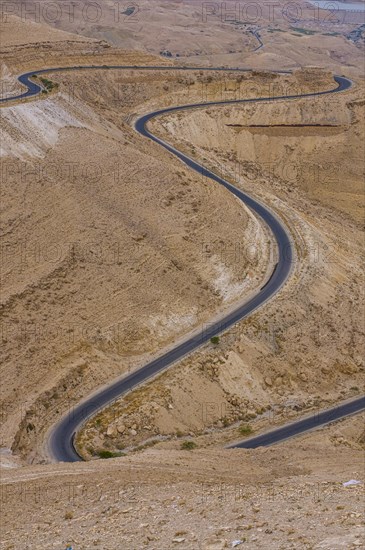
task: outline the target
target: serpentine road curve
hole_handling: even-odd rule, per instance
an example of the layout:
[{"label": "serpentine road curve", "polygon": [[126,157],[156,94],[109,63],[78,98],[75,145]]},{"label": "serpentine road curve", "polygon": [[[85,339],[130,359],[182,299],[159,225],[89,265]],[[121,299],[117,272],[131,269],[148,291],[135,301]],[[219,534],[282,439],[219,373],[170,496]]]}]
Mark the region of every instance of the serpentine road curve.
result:
[{"label": "serpentine road curve", "polygon": [[[342,76],[335,76],[336,87],[330,90],[302,94],[209,102],[165,108],[142,116],[135,123],[135,130],[145,137],[154,141],[176,156],[190,168],[221,185],[238,198],[264,221],[272,233],[278,247],[278,261],[268,281],[253,298],[210,325],[208,329],[188,338],[156,359],[151,361],[141,368],[107,386],[71,409],[51,431],[47,443],[49,453],[54,461],[74,462],[82,460],[74,446],[74,437],[76,432],[89,418],[106,406],[151,377],[164,370],[211,339],[211,337],[220,333],[246,317],[278,292],[290,275],[293,266],[294,254],[293,245],[288,231],[272,211],[264,205],[150,132],[146,124],[152,119],[165,114],[177,111],[200,108],[211,106],[306,98],[345,91],[351,87],[352,81]],[[349,403],[339,405],[333,414],[326,411],[320,415],[293,423],[287,428],[277,429],[252,439],[231,445],[231,447],[252,447],[271,444],[364,409],[365,401],[362,397]],[[239,69],[196,67],[135,66],[79,66],[38,70],[21,75],[17,80],[26,87],[26,91],[15,96],[0,99],[2,104],[35,96],[41,93],[42,87],[32,79],[33,75],[47,74],[52,72],[107,69],[130,70],[148,70],[248,72],[252,69]],[[272,71],[289,75],[291,71]]]}]

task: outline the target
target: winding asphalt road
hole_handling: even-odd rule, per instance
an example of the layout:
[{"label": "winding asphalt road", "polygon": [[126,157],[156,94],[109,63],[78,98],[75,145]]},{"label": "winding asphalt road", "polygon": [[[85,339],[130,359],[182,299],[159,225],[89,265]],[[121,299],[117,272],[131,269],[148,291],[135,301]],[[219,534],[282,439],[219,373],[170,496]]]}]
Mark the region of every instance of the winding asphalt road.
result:
[{"label": "winding asphalt road", "polygon": [[[194,336],[187,339],[148,364],[97,392],[94,396],[73,407],[52,430],[48,443],[49,451],[54,460],[72,462],[82,460],[76,451],[73,444],[75,433],[87,419],[103,408],[129,391],[170,366],[197,348],[250,314],[278,292],[288,278],[293,267],[294,253],[291,239],[285,227],[270,209],[172,146],[151,133],[146,124],[152,119],[165,114],[189,109],[204,108],[211,105],[222,105],[305,98],[341,92],[351,87],[352,82],[343,76],[335,76],[336,87],[330,90],[302,94],[209,102],[166,108],[142,116],[135,123],[135,130],[145,137],[154,141],[166,149],[199,174],[223,186],[257,214],[264,221],[271,231],[278,247],[278,261],[270,278],[254,297]],[[207,71],[247,72],[251,69],[200,68],[153,66],[81,66],[69,68],[57,68],[35,71],[37,75],[63,71],[111,69],[126,70],[136,69],[140,70]],[[313,418],[290,424],[290,429],[282,428],[244,442],[231,445],[237,447],[251,447],[270,444],[313,428]],[[34,72],[28,72],[19,77],[19,82],[26,87],[26,91],[14,97],[0,99],[0,103],[8,103],[15,100],[26,99],[41,93],[42,87],[32,79]],[[349,407],[347,403],[336,408],[336,420],[364,408],[364,397]],[[291,71],[275,71],[289,75]],[[321,417],[322,426],[325,417]],[[332,415],[328,421],[332,421]]]},{"label": "winding asphalt road", "polygon": [[351,415],[358,413],[365,410],[365,395],[329,409],[323,410],[294,422],[286,424],[282,426],[243,441],[229,445],[227,448],[243,448],[250,449],[262,446],[268,446],[288,439],[301,434],[318,428]]}]

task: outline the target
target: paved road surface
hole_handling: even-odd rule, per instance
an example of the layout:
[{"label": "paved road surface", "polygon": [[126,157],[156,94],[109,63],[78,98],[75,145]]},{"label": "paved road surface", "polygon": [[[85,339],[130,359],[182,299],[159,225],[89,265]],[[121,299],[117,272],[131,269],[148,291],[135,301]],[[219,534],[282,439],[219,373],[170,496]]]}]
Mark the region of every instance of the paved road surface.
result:
[{"label": "paved road surface", "polygon": [[289,423],[279,428],[274,429],[238,443],[231,444],[226,448],[256,448],[262,446],[268,446],[277,443],[320,427],[340,419],[360,412],[365,410],[365,396],[360,397],[329,409],[323,410],[294,422]]}]

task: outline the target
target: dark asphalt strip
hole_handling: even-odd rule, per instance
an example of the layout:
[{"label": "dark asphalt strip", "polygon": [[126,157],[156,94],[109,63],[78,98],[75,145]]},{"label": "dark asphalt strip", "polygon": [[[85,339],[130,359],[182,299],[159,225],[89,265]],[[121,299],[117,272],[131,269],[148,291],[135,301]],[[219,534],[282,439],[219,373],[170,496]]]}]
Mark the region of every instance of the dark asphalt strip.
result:
[{"label": "dark asphalt strip", "polygon": [[308,417],[285,425],[281,427],[237,443],[230,444],[227,448],[256,448],[262,446],[268,446],[302,434],[330,423],[365,410],[365,395],[330,409],[320,411]]}]

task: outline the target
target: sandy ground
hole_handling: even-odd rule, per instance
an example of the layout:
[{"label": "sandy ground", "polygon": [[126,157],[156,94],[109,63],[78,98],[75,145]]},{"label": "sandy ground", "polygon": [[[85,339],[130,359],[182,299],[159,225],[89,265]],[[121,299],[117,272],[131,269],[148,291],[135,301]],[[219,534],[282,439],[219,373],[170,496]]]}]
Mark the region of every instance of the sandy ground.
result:
[{"label": "sandy ground", "polygon": [[[2,95],[20,90],[14,76],[27,69],[85,64],[154,64],[161,50],[171,50],[172,57],[158,57],[158,64],[187,63],[257,67],[258,71],[240,79],[222,75],[106,72],[53,74],[57,89],[45,98],[1,109],[2,289],[2,402],[1,407],[2,549],[63,548],[68,542],[76,549],[154,548],[221,549],[232,547],[322,549],[361,548],[363,543],[364,419],[360,416],[273,448],[254,451],[222,450],[225,443],[360,393],[363,385],[362,269],[363,171],[363,41],[360,29],[361,16],[353,14],[337,22],[326,19],[291,21],[281,15],[269,22],[267,13],[259,22],[227,21],[215,15],[204,22],[200,2],[141,2],[136,13],[112,13],[110,4],[103,4],[102,21],[92,22],[86,15],[45,22],[44,3],[38,3],[39,21],[2,17]],[[311,101],[202,111],[162,120],[155,129],[233,181],[271,205],[290,227],[296,242],[298,261],[292,280],[272,303],[223,337],[217,347],[209,345],[90,424],[80,438],[84,452],[120,452],[128,456],[73,465],[29,464],[40,460],[46,429],[72,405],[103,383],[136,366],[195,326],[203,327],[216,312],[247,295],[266,275],[269,242],[260,224],[227,193],[183,169],[176,160],[132,132],[133,118],[156,107],[285,88],[305,90],[329,86],[328,69],[354,77],[357,87],[342,96]],[[297,72],[292,78],[263,75],[260,70],[304,65],[326,66],[326,70]],[[197,446],[190,452],[180,447],[187,439]],[[343,487],[350,478],[363,484]],[[255,52],[258,42],[257,32],[265,45]]]},{"label": "sandy ground", "polygon": [[[6,469],[2,474],[3,529],[1,549],[65,548],[68,543],[79,550],[127,548],[133,550],[143,548],[168,550],[175,548],[194,550],[218,550],[232,547],[234,541],[241,541],[238,548],[307,549],[348,549],[363,548],[364,418],[358,417],[276,447],[251,451],[213,449],[188,451],[174,450],[148,450],[130,457],[69,465],[65,464]],[[344,488],[343,483],[353,479],[362,483]]]}]

